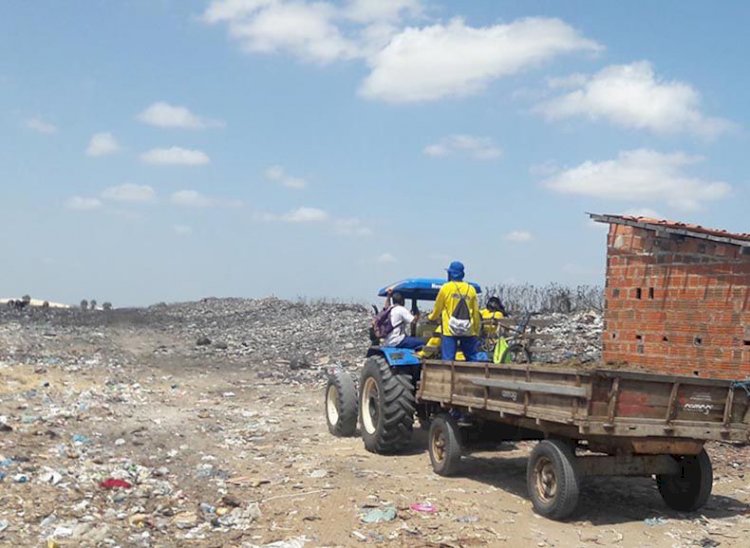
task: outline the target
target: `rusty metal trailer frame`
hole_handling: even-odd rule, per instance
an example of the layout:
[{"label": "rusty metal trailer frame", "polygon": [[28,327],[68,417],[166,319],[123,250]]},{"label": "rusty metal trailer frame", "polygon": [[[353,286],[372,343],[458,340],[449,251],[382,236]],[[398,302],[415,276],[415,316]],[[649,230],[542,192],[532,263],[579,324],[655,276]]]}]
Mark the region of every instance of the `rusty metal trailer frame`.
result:
[{"label": "rusty metal trailer frame", "polygon": [[626,370],[573,368],[529,364],[519,365],[425,360],[422,367],[417,398],[422,404],[431,402],[441,406],[461,408],[491,420],[520,426],[552,435],[558,434],[573,439],[627,438],[635,443],[634,452],[656,454],[677,448],[682,443],[686,449],[696,444],[684,442],[713,440],[748,442],[749,438],[750,411],[748,393],[730,381],[655,374]]}]

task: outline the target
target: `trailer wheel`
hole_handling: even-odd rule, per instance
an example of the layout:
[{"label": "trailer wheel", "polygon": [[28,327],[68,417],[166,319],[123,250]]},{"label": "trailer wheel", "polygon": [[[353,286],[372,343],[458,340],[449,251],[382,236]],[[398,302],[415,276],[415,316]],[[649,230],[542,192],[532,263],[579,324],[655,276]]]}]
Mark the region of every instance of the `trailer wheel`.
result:
[{"label": "trailer wheel", "polygon": [[659,491],[666,505],[675,510],[685,512],[697,510],[706,503],[711,493],[713,478],[712,463],[704,448],[698,455],[672,456],[680,465],[680,473],[673,475],[661,474],[656,476],[656,480]]},{"label": "trailer wheel", "polygon": [[376,453],[392,453],[400,451],[411,442],[416,403],[414,385],[410,374],[399,374],[394,372],[382,356],[372,356],[365,361],[360,383],[360,419],[362,427],[362,436],[366,450]]},{"label": "trailer wheel", "polygon": [[575,464],[575,453],[569,444],[562,440],[551,439],[540,441],[530,454],[527,467],[527,485],[534,509],[539,514],[550,519],[561,520],[571,515],[577,506],[579,495],[579,485],[580,481]]},{"label": "trailer wheel", "polygon": [[434,472],[442,476],[450,476],[455,474],[459,470],[462,452],[459,428],[454,419],[446,414],[435,417],[431,422],[428,435],[429,445],[428,447],[430,458]]},{"label": "trailer wheel", "polygon": [[358,400],[354,381],[348,373],[340,369],[336,369],[328,374],[325,396],[325,410],[328,427],[331,434],[338,437],[348,437],[355,434],[357,423]]}]

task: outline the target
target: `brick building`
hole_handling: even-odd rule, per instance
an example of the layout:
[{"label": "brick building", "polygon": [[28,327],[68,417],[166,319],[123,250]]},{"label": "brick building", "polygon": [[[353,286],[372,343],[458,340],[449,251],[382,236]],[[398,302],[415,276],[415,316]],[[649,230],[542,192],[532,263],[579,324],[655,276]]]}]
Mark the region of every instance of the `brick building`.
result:
[{"label": "brick building", "polygon": [[606,364],[626,364],[644,367],[656,372],[705,377],[736,379],[750,377],[750,234],[736,234],[680,223],[640,217],[591,214],[593,220],[609,224],[605,294],[605,321],[603,339],[603,359]]}]

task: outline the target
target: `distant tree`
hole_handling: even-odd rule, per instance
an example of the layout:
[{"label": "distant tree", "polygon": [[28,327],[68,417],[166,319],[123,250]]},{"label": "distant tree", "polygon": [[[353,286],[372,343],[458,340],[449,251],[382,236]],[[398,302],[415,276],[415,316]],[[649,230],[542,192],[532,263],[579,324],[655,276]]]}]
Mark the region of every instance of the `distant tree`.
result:
[{"label": "distant tree", "polygon": [[23,296],[21,300],[25,303],[25,306],[31,303],[31,296],[27,294]]},{"label": "distant tree", "polygon": [[50,307],[49,301],[44,300],[42,304],[42,309],[48,310]]},{"label": "distant tree", "polygon": [[97,302],[95,299],[92,299],[89,304],[90,309],[92,310],[96,310]]},{"label": "distant tree", "polygon": [[112,303],[110,302],[104,302],[102,306],[103,310],[108,311],[112,309]]},{"label": "distant tree", "polygon": [[85,299],[84,299],[80,302],[80,306],[81,310],[87,310],[89,305],[88,301]]}]

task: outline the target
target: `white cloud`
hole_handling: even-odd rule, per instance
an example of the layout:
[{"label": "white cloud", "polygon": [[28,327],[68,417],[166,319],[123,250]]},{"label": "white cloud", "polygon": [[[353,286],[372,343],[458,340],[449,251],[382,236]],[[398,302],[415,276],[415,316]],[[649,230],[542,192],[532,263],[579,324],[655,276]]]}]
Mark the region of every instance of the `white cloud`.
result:
[{"label": "white cloud", "polygon": [[424,101],[471,94],[482,90],[492,81],[538,65],[562,54],[585,51],[596,52],[603,49],[599,44],[584,37],[562,20],[550,18],[529,18],[486,27],[470,27],[460,18],[445,24],[406,27],[404,22],[419,19],[424,10],[420,0],[350,0],[343,3],[297,0],[213,0],[204,12],[203,21],[209,24],[226,24],[230,37],[249,53],[286,53],[305,60],[321,63],[355,59],[367,62],[371,71],[360,87],[360,94],[367,98],[395,102]]},{"label": "white cloud", "polygon": [[205,12],[203,18],[208,23],[224,22],[228,24],[230,37],[240,42],[242,48],[248,52],[265,53],[282,52],[291,54],[307,60],[325,63],[340,59],[348,59],[357,56],[357,45],[342,35],[334,20],[338,17],[337,7],[325,2],[289,2],[281,0],[255,1],[219,0],[211,3]]},{"label": "white cloud", "polygon": [[154,103],[148,107],[137,116],[138,120],[146,124],[162,128],[199,129],[203,129],[211,127],[222,127],[225,125],[223,121],[199,117],[183,106],[177,106],[161,101]]},{"label": "white cloud", "polygon": [[45,121],[39,117],[32,117],[24,122],[25,127],[36,132],[44,134],[54,134],[58,132],[58,127],[51,123]]},{"label": "white cloud", "polygon": [[354,236],[363,237],[370,236],[374,233],[369,227],[365,226],[361,220],[357,218],[347,218],[343,219],[338,219],[334,221],[334,229],[339,234],[347,236]]},{"label": "white cloud", "polygon": [[441,157],[456,154],[463,154],[478,160],[486,160],[499,158],[502,154],[502,149],[495,144],[490,138],[467,135],[452,135],[442,139],[437,143],[429,145],[423,149],[423,154],[434,157]]},{"label": "white cloud", "polygon": [[122,185],[107,188],[101,193],[101,197],[106,200],[121,202],[140,203],[150,202],[155,200],[156,194],[153,188],[147,185],[139,185],[127,183]]},{"label": "white cloud", "polygon": [[256,212],[254,216],[256,221],[267,222],[305,223],[313,222],[318,223],[329,221],[330,217],[328,213],[322,209],[311,207],[305,207],[303,206],[283,214],[277,214],[266,212]]},{"label": "white cloud", "polygon": [[112,134],[108,132],[103,132],[101,133],[97,133],[92,136],[88,145],[85,151],[86,155],[94,157],[103,156],[115,153],[120,150],[120,145]]},{"label": "white cloud", "polygon": [[646,149],[619,152],[617,159],[599,162],[587,161],[574,168],[563,171],[547,179],[544,183],[548,188],[560,192],[613,200],[661,203],[683,210],[691,210],[698,209],[702,203],[727,197],[732,187],[724,181],[711,181],[689,176],[684,173],[684,168],[701,160],[701,157],[690,156],[680,152],[665,154]]},{"label": "white cloud", "polygon": [[523,230],[513,230],[505,235],[505,239],[509,241],[516,242],[526,242],[531,241],[533,237],[531,233],[527,231]]},{"label": "white cloud", "polygon": [[510,23],[479,28],[467,26],[463,20],[455,19],[446,25],[439,24],[421,28],[407,28],[392,38],[388,45],[369,60],[372,70],[361,86],[360,93],[367,98],[395,102],[431,101],[451,96],[463,96],[481,91],[493,80],[531,68],[562,54],[583,51],[595,52],[603,49],[598,44],[581,36],[577,31],[559,19],[541,18],[525,18]]},{"label": "white cloud", "polygon": [[72,210],[87,211],[98,209],[102,206],[102,202],[98,198],[90,197],[74,196],[65,201],[65,207]]},{"label": "white cloud", "polygon": [[239,200],[224,199],[207,196],[195,190],[180,190],[173,193],[170,197],[170,202],[174,205],[182,207],[191,208],[229,207],[242,207],[243,203]]},{"label": "white cloud", "polygon": [[397,22],[405,13],[409,15],[419,15],[423,9],[419,0],[350,0],[343,10],[346,17],[354,21],[362,23],[387,22]]},{"label": "white cloud", "polygon": [[141,155],[141,160],[146,163],[160,165],[177,165],[196,166],[205,165],[210,163],[210,159],[207,154],[199,150],[194,150],[177,147],[162,149],[152,149],[146,152]]},{"label": "white cloud", "polygon": [[274,182],[291,189],[302,189],[306,187],[307,183],[304,179],[292,176],[286,173],[282,166],[275,165],[265,169],[265,176],[267,180]]},{"label": "white cloud", "polygon": [[664,218],[661,214],[655,210],[650,208],[630,208],[621,212],[622,215],[637,217],[643,217],[659,219]]},{"label": "white cloud", "polygon": [[329,216],[326,212],[320,209],[311,207],[300,207],[281,216],[280,220],[291,223],[321,222],[328,220]]},{"label": "white cloud", "polygon": [[173,225],[172,229],[173,229],[174,233],[179,236],[188,236],[192,234],[192,228],[189,226],[176,224],[178,225]]},{"label": "white cloud", "polygon": [[376,257],[375,262],[382,264],[391,264],[397,262],[397,258],[390,253],[385,252]]},{"label": "white cloud", "polygon": [[569,93],[539,105],[536,110],[551,120],[582,116],[594,120],[602,119],[621,127],[652,131],[661,134],[685,132],[708,138],[714,137],[732,127],[731,123],[726,120],[704,116],[700,109],[700,94],[689,84],[677,81],[665,81],[657,77],[651,64],[647,60],[626,65],[612,65],[589,77],[577,75],[565,81],[555,81],[552,86],[577,88]]}]

